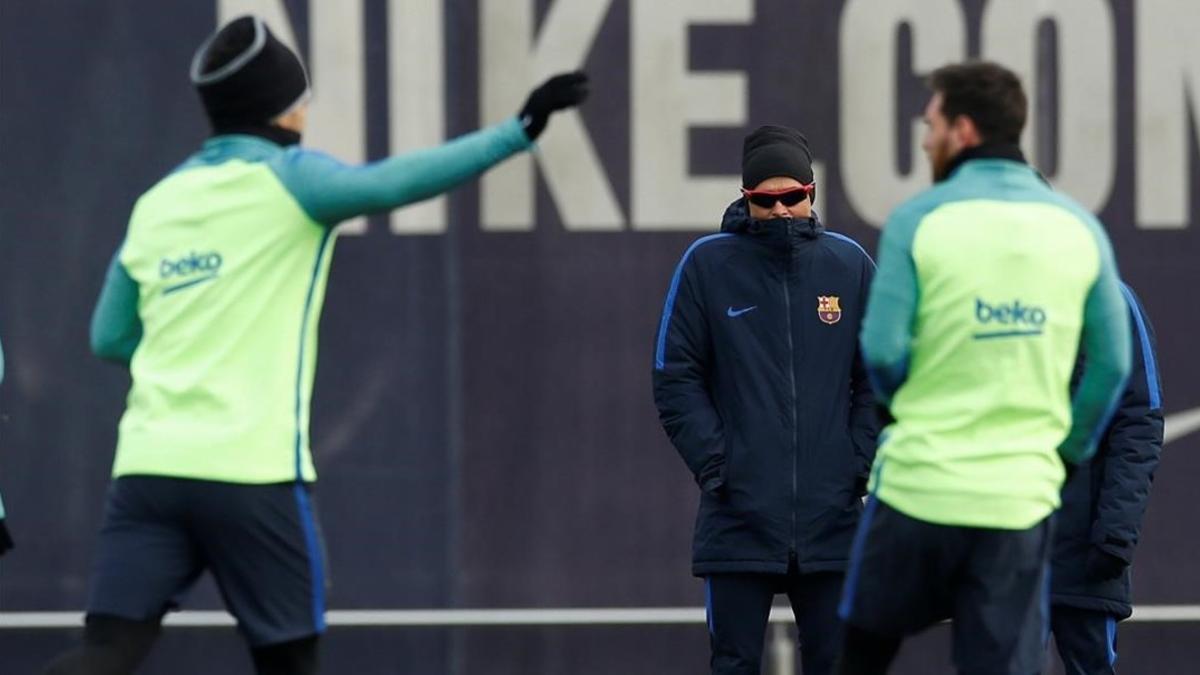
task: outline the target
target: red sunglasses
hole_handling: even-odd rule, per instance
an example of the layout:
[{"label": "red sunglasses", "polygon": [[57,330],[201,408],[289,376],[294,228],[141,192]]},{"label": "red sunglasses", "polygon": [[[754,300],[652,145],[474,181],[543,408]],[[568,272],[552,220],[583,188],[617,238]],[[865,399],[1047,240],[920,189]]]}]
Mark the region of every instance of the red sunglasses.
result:
[{"label": "red sunglasses", "polygon": [[773,208],[777,201],[788,207],[795,206],[813,193],[815,189],[815,182],[807,184],[802,184],[798,187],[788,188],[781,190],[749,190],[745,188],[740,189],[742,193],[751,203],[763,208]]}]

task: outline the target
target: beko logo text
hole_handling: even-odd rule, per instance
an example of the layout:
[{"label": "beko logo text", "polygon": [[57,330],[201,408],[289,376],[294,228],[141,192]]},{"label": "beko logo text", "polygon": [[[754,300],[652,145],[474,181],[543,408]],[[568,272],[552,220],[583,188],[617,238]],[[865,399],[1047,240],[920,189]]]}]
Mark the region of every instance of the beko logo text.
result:
[{"label": "beko logo text", "polygon": [[975,308],[975,318],[979,327],[985,330],[974,335],[975,339],[1033,336],[1041,335],[1047,319],[1046,310],[1037,306],[1023,303],[1019,300],[1015,300],[1010,303],[990,303],[976,297]]},{"label": "beko logo text", "polygon": [[222,257],[218,252],[201,253],[191,252],[187,255],[175,260],[164,258],[160,263],[160,276],[165,279],[188,276],[199,274],[213,275],[217,273],[223,262]]},{"label": "beko logo text", "polygon": [[1046,321],[1046,313],[1041,307],[1023,305],[1020,300],[1015,300],[1010,304],[990,304],[977,297],[976,302],[976,319],[983,324],[994,322],[1002,324],[1012,324],[1041,327]]}]

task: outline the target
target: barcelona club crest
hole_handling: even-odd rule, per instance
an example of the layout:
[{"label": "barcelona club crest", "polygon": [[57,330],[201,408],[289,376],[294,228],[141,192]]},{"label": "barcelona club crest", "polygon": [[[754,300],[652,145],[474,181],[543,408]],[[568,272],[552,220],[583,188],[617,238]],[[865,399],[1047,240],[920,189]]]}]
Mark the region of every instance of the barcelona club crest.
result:
[{"label": "barcelona club crest", "polygon": [[821,321],[827,324],[836,324],[841,319],[841,309],[839,304],[840,296],[818,296],[818,315]]}]

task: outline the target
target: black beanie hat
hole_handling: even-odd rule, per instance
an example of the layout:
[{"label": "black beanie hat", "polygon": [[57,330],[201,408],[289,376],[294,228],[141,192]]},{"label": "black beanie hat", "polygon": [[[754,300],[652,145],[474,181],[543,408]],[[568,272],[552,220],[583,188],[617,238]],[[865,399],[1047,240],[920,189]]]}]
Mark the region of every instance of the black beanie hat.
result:
[{"label": "black beanie hat", "polygon": [[743,146],[742,173],[743,188],[752,189],[766,179],[781,176],[791,177],[804,184],[813,183],[812,159],[807,140],[802,133],[789,127],[772,125],[765,125],[758,128],[745,137]]},{"label": "black beanie hat", "polygon": [[265,124],[288,110],[308,96],[309,86],[307,74],[298,56],[272,34],[262,20],[253,16],[242,16],[228,23],[204,42],[196,52],[191,65],[191,79],[198,92],[211,123],[215,130]]}]

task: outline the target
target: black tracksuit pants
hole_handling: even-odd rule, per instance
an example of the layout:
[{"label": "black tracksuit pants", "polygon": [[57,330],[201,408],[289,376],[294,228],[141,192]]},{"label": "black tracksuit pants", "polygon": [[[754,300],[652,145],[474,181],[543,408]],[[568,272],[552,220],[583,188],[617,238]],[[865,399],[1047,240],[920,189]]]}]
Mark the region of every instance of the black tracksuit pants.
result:
[{"label": "black tracksuit pants", "polygon": [[1116,647],[1117,621],[1113,615],[1098,611],[1056,605],[1051,608],[1051,629],[1066,675],[1112,675],[1116,672],[1114,668],[1117,657]]},{"label": "black tracksuit pants", "polygon": [[840,640],[840,622],[836,613],[845,574],[841,572],[817,572],[819,573],[777,575],[750,573],[713,574],[706,577],[706,602],[712,654],[710,663],[714,675],[760,675],[766,627],[775,594],[786,593],[792,608],[799,633],[801,661],[804,675],[832,675]]}]

